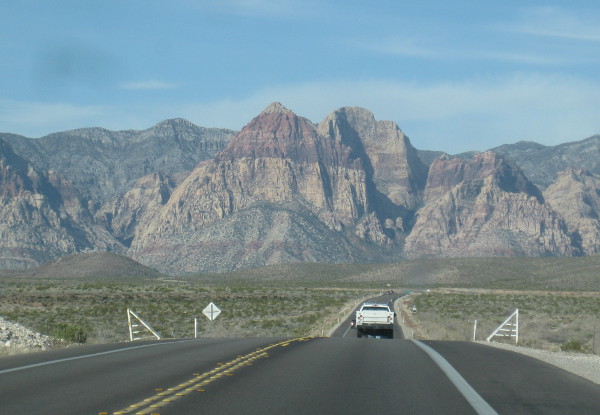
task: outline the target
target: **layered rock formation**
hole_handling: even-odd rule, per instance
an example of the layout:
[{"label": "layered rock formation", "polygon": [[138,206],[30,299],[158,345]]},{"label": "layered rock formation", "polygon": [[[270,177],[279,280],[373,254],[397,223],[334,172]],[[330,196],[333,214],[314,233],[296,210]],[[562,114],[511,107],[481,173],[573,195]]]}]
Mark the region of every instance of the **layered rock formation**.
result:
[{"label": "layered rock formation", "polygon": [[166,120],[145,131],[110,131],[99,128],[74,130],[33,140],[11,134],[0,134],[0,268],[28,268],[71,253],[97,251],[124,253],[166,273],[230,270],[285,262],[370,262],[429,256],[586,255],[600,252],[600,177],[596,171],[600,154],[599,137],[553,147],[521,142],[484,153],[467,153],[452,157],[438,152],[418,152],[394,122],[377,120],[369,111],[358,107],[339,108],[317,125],[274,102],[239,132],[198,127],[184,120]]},{"label": "layered rock formation", "polygon": [[319,124],[318,130],[322,135],[329,136],[351,148],[355,154],[359,155],[378,190],[384,194],[396,205],[405,207],[409,210],[416,208],[420,203],[427,174],[427,168],[418,157],[417,152],[408,139],[395,123],[388,121],[376,121],[372,113],[362,108],[356,107],[340,108],[330,114]]},{"label": "layered rock formation", "polygon": [[[343,232],[354,225],[372,210],[366,173],[360,157],[340,141],[322,136],[311,122],[298,116],[278,103],[273,103],[248,124],[214,160],[200,164],[175,191],[166,205],[147,225],[139,228],[132,243],[131,254],[141,262],[160,268],[166,257],[157,258],[156,251],[169,253],[182,245],[194,245],[195,251],[212,250],[214,245],[210,236],[220,232],[213,229],[218,222],[220,227],[239,222],[241,213],[246,214],[254,232],[242,232],[244,236],[218,245],[228,245],[237,251],[251,251],[265,242],[260,239],[266,234],[279,236],[275,244],[280,246],[279,252],[268,247],[269,254],[259,262],[264,263],[275,257],[299,261],[308,261],[323,257],[323,246],[312,235],[319,228],[323,234],[331,233],[327,238],[338,243],[347,237]],[[361,236],[371,242],[387,241],[380,229],[371,225],[368,232],[362,232]],[[200,265],[191,258],[200,257],[191,252],[183,271],[194,271]],[[335,257],[340,260],[350,261],[355,260],[349,253],[360,249],[341,250]],[[256,265],[256,261],[242,260],[242,266]],[[226,232],[230,238],[238,232]],[[299,239],[309,242],[298,244]],[[300,228],[299,223],[307,224]]]},{"label": "layered rock formation", "polygon": [[578,252],[563,221],[544,201],[543,196],[536,187],[529,182],[520,169],[495,152],[487,152],[476,155],[469,161],[457,158],[452,159],[441,157],[432,164],[425,191],[425,206],[418,211],[415,225],[407,239],[404,250],[408,257],[433,256],[504,256],[572,255]]},{"label": "layered rock formation", "polygon": [[600,252],[600,177],[582,169],[568,169],[558,174],[557,180],[544,191],[544,197],[551,207],[563,217],[569,229],[579,239],[583,253],[590,255]]},{"label": "layered rock formation", "polygon": [[54,172],[40,172],[14,153],[8,144],[0,139],[0,266],[4,268],[23,268],[34,266],[59,256],[91,249],[96,249],[123,252],[124,248],[104,229],[95,225],[86,203],[79,195],[77,190],[70,183]]},{"label": "layered rock formation", "polygon": [[140,179],[134,184],[132,189],[108,203],[96,214],[96,222],[103,225],[117,239],[128,247],[133,239],[136,228],[149,222],[159,209],[167,203],[176,185],[172,178],[162,173],[153,173]]}]

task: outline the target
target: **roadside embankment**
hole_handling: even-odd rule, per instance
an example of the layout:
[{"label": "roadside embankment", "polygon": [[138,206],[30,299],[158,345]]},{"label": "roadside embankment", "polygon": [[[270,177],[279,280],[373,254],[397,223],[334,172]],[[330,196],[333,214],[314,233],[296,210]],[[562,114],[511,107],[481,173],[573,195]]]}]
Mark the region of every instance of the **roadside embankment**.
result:
[{"label": "roadside embankment", "polygon": [[[482,341],[478,341],[478,343],[485,345],[509,350],[529,356],[561,368],[591,381],[600,385],[600,356],[591,354],[577,353],[536,349],[503,343]],[[402,328],[405,338],[409,339],[413,338],[427,340],[437,340],[434,336],[428,335],[426,329],[422,327],[417,318],[418,314],[413,314],[411,310],[413,302],[413,296],[401,297],[396,301],[395,308],[400,311],[399,316],[399,322]]]}]

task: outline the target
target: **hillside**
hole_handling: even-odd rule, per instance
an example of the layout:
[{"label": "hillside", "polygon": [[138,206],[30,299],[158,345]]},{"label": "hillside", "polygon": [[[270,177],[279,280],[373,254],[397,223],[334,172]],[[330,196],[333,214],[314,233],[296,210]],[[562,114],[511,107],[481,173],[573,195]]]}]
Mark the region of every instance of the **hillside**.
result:
[{"label": "hillside", "polygon": [[44,264],[38,267],[11,274],[23,278],[48,279],[80,279],[101,278],[105,279],[122,278],[157,278],[163,276],[159,272],[143,265],[127,257],[108,252],[98,252],[94,253],[82,253],[60,257],[54,260]]},{"label": "hillside", "polygon": [[600,278],[597,273],[600,268],[600,254],[585,257],[565,258],[508,258],[504,257],[486,258],[461,258],[421,259],[383,264],[283,264],[224,273],[212,273],[187,275],[185,279],[204,281],[213,284],[271,285],[340,287],[349,288],[370,288],[386,290],[390,287],[400,287],[404,289],[418,289],[440,287],[451,287],[493,289],[507,289],[565,291],[589,291],[600,292]]}]

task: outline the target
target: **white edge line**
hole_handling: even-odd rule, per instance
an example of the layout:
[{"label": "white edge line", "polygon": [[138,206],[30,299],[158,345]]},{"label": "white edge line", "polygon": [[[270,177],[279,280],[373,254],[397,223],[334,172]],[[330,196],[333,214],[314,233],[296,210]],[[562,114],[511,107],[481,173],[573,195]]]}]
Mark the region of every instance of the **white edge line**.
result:
[{"label": "white edge line", "polygon": [[498,415],[498,413],[484,400],[450,364],[447,360],[446,360],[437,352],[432,348],[424,343],[413,339],[412,342],[414,343],[430,356],[431,358],[441,369],[479,415]]},{"label": "white edge line", "polygon": [[346,335],[351,328],[349,325],[348,327],[344,333],[343,332],[342,338],[345,338]]},{"label": "white edge line", "polygon": [[93,357],[126,351],[147,347],[151,347],[169,344],[186,342],[198,340],[197,339],[193,339],[191,340],[183,340],[149,344],[142,345],[100,352],[92,354],[77,356],[66,358],[43,362],[12,368],[10,369],[0,370],[0,375],[4,374],[28,369],[50,365],[69,361],[76,360]]}]

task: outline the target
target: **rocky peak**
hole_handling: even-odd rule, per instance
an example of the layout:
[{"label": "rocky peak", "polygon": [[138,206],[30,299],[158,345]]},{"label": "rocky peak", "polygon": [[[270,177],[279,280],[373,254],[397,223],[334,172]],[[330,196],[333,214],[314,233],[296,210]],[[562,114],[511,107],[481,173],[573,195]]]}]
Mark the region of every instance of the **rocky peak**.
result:
[{"label": "rocky peak", "polygon": [[279,102],[273,102],[261,113],[266,114],[277,114],[290,113],[292,112]]},{"label": "rocky peak", "polygon": [[[196,130],[202,129],[189,121],[181,118],[174,118],[176,119],[171,119],[163,120],[152,127],[147,131],[157,134],[162,135],[166,135],[179,134],[183,131]],[[143,134],[144,137],[149,134]]]},{"label": "rocky peak", "polygon": [[[245,158],[255,159],[266,158],[287,159],[299,163],[305,163],[309,164],[319,162],[329,165],[340,160],[344,163],[348,158],[349,149],[342,149],[339,143],[335,144],[330,139],[326,139],[318,133],[316,126],[309,120],[299,116],[279,103],[273,103],[251,121],[232,139],[227,147],[214,158],[218,161]],[[335,153],[344,153],[337,157]]]},{"label": "rocky peak", "polygon": [[63,142],[68,141],[83,141],[96,144],[105,145],[113,145],[121,141],[123,136],[129,136],[133,131],[114,131],[99,127],[91,127],[89,128],[83,128],[54,133],[47,135],[40,140],[56,143],[59,145]]},{"label": "rocky peak", "polygon": [[522,142],[498,147],[493,150],[507,155],[521,167],[529,179],[543,190],[552,184],[558,172],[564,171],[571,167],[588,169],[592,174],[600,175],[600,134],[580,141],[566,143],[555,146],[547,146],[530,142]]},{"label": "rocky peak", "polygon": [[[200,164],[171,195],[167,203],[159,209],[149,222],[137,228],[129,251],[136,258],[155,264],[155,260],[164,260],[155,255],[157,249],[171,252],[175,261],[186,266],[198,266],[198,255],[194,254],[183,259],[177,249],[185,239],[198,249],[209,251],[218,247],[208,237],[208,230],[218,229],[225,224],[254,222],[260,216],[264,217],[256,231],[231,245],[240,253],[253,251],[257,245],[266,246],[265,239],[288,233],[281,229],[281,218],[271,221],[270,217],[283,206],[291,206],[295,212],[301,212],[302,221],[320,221],[320,226],[340,235],[356,235],[360,240],[379,246],[386,246],[389,242],[380,221],[373,213],[370,196],[376,192],[361,161],[346,144],[329,136],[322,136],[312,122],[276,103],[271,105],[247,124],[214,159]],[[303,226],[297,239],[311,240],[310,244],[301,249],[306,252],[320,251],[324,249],[321,242],[314,244],[310,235],[312,226]],[[286,256],[285,244],[277,243],[278,255]]]},{"label": "rocky peak", "polygon": [[495,181],[502,190],[513,193],[524,193],[537,198],[539,202],[543,203],[543,197],[539,189],[528,180],[520,168],[503,155],[492,151],[474,154],[472,158],[468,160],[443,156],[435,160],[430,167],[426,188],[425,197],[427,201],[438,198],[462,182],[482,183],[486,179]]},{"label": "rocky peak", "polygon": [[377,121],[372,113],[364,108],[356,107],[343,107],[329,114],[318,126],[318,131],[351,148],[353,153],[362,159],[379,191],[386,195],[395,204],[411,209],[415,208],[419,204],[427,173],[427,168],[420,160],[415,149],[405,135],[393,121]]}]

